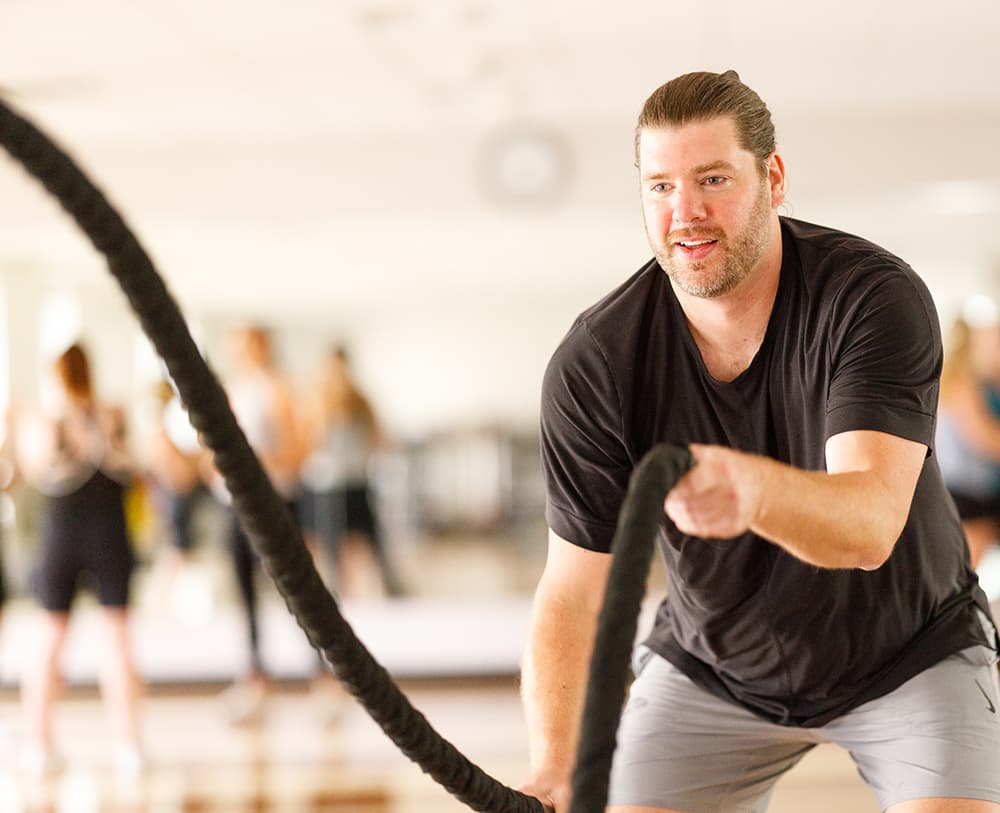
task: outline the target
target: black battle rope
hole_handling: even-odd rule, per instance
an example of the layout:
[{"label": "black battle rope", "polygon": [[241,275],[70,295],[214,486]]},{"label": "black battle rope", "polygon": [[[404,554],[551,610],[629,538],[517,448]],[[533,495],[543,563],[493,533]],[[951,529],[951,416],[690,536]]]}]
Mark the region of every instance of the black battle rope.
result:
[{"label": "black battle rope", "polygon": [[492,813],[544,813],[542,803],[501,784],[473,764],[429,725],[357,638],[320,579],[291,516],[265,474],[229,408],[226,394],[198,351],[178,307],[146,253],[123,220],[70,157],[28,121],[0,102],[0,144],[52,193],[106,259],[110,269],[173,378],[193,424],[215,455],[215,464],[224,478],[237,514],[271,578],[312,645],[320,650],[339,678],[398,747],[447,790],[474,810]]},{"label": "black battle rope", "polygon": [[[0,98],[0,144],[56,198],[102,255],[176,384],[193,426],[199,431],[229,489],[237,515],[270,577],[312,645],[400,750],[460,801],[482,813],[543,813],[546,809],[538,800],[498,783],[441,737],[411,704],[356,636],[322,582],[289,513],[272,486],[230,410],[226,394],[198,350],[177,305],[141,245],[121,217],[73,160],[30,122],[13,111]],[[603,810],[607,792],[607,777],[625,683],[625,666],[635,634],[636,620],[664,495],[691,463],[683,450],[658,446],[634,472],[615,536],[615,554],[592,663],[578,764],[573,778],[574,810]],[[626,538],[650,543],[625,545]]]},{"label": "black battle rope", "polygon": [[612,542],[613,557],[603,606],[600,613],[588,681],[579,746],[573,775],[570,813],[603,813],[607,799],[609,778],[618,725],[625,696],[630,655],[636,636],[638,618],[651,563],[653,546],[663,515],[663,504],[666,494],[694,462],[687,448],[664,443],[655,447],[644,456],[632,474]]}]

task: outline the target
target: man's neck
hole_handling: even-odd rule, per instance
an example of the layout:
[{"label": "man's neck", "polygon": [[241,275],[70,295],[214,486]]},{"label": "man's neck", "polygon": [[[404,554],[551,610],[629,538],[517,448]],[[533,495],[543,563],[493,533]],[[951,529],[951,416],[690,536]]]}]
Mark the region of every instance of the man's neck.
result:
[{"label": "man's neck", "polygon": [[720,297],[709,299],[694,297],[674,289],[686,317],[690,331],[701,353],[703,361],[712,376],[721,381],[731,381],[747,369],[762,344],[773,308],[779,284],[782,254],[780,228],[755,269],[730,293]]}]

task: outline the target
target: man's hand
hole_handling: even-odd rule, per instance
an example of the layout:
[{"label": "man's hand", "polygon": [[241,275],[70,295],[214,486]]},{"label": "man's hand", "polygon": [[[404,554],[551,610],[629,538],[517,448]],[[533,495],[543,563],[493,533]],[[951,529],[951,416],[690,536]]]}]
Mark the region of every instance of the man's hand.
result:
[{"label": "man's hand", "polygon": [[570,788],[567,782],[557,784],[545,778],[540,776],[517,789],[524,794],[538,798],[544,806],[553,813],[564,813],[569,809],[570,795]]},{"label": "man's hand", "polygon": [[755,456],[724,447],[695,444],[690,444],[690,450],[697,464],[674,486],[665,499],[665,511],[682,533],[705,538],[731,538],[745,533],[756,520],[760,511],[764,493],[761,468]]}]

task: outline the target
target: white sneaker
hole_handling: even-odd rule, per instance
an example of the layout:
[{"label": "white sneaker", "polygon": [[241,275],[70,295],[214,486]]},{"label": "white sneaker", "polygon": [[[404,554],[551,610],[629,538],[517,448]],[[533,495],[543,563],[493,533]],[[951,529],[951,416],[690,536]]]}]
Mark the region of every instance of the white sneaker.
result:
[{"label": "white sneaker", "polygon": [[33,778],[40,779],[55,773],[63,767],[62,759],[58,757],[50,750],[38,744],[31,744],[24,747],[20,754],[19,763],[20,768],[23,773]]},{"label": "white sneaker", "polygon": [[145,767],[145,760],[140,748],[133,742],[121,741],[114,744],[112,755],[112,763],[116,774],[123,778],[136,778],[142,773]]}]

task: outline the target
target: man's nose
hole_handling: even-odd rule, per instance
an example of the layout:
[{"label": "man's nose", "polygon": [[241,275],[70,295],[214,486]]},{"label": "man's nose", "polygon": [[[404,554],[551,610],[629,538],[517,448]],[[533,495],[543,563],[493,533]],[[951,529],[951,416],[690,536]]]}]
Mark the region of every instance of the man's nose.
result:
[{"label": "man's nose", "polygon": [[673,209],[673,220],[675,224],[680,225],[687,224],[705,219],[706,215],[703,196],[698,188],[679,187],[676,191]]}]

